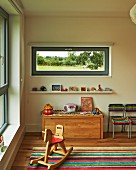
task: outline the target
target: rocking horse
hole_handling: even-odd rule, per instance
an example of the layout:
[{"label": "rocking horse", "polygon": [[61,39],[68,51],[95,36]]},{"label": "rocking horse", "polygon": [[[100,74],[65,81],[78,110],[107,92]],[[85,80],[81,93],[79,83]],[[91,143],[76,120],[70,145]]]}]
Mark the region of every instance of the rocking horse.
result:
[{"label": "rocking horse", "polygon": [[[44,142],[46,142],[46,148],[44,156],[41,157],[37,159],[33,160],[31,160],[30,164],[33,164],[37,163],[47,166],[49,170],[55,169],[56,168],[62,164],[67,158],[73,149],[73,147],[69,147],[71,148],[67,151],[65,147],[63,133],[64,130],[62,125],[57,125],[56,127],[56,131],[55,135],[53,135],[51,130],[49,129],[45,129],[45,131],[43,131],[44,135]],[[53,157],[50,155],[53,153],[57,153],[63,155],[65,155],[60,159],[62,160],[60,160],[54,164],[49,163],[48,160],[49,157]],[[60,149],[58,149],[58,146],[62,148]]]}]

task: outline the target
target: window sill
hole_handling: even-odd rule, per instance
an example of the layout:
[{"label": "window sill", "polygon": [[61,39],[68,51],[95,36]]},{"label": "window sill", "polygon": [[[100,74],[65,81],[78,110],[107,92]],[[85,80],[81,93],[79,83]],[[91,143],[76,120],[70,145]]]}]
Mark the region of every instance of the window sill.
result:
[{"label": "window sill", "polygon": [[9,125],[6,129],[2,135],[3,135],[4,143],[4,145],[6,148],[4,152],[0,152],[0,161],[1,161],[7,150],[15,135],[19,127],[19,125]]}]

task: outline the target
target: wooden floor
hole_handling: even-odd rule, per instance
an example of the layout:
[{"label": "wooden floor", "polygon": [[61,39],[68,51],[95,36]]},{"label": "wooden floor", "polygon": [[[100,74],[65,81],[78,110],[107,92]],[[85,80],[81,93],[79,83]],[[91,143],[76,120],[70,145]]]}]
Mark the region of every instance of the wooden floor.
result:
[{"label": "wooden floor", "polygon": [[[72,139],[66,139],[65,141],[65,145],[68,146],[75,146],[80,147],[78,146],[87,147],[87,146],[94,147],[136,147],[136,133],[134,133],[132,134],[132,138],[130,139],[127,138],[127,133],[115,133],[115,137],[113,140],[112,135],[112,133],[104,133],[104,139],[82,139],[78,140]],[[26,170],[29,160],[30,155],[32,152],[32,148],[35,147],[41,147],[45,146],[41,136],[41,133],[26,133],[19,150],[17,154],[13,164],[11,170]]]}]

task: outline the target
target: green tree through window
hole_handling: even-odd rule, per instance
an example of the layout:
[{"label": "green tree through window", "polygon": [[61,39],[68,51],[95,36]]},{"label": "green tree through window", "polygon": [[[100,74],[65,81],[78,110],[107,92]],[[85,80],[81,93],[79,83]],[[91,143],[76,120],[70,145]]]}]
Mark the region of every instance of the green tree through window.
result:
[{"label": "green tree through window", "polygon": [[[109,47],[77,47],[71,48],[73,47],[68,48],[56,47],[32,47],[32,75],[108,75],[109,73]],[[65,49],[70,49],[70,52],[69,50]]]}]

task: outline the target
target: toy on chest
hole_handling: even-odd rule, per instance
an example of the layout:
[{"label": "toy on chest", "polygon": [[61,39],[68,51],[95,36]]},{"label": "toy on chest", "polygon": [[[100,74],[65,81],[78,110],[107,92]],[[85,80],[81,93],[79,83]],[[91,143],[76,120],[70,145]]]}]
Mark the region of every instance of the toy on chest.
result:
[{"label": "toy on chest", "polygon": [[78,106],[76,104],[72,103],[66,103],[68,104],[64,105],[64,111],[69,112],[69,113],[72,112],[76,112],[78,110]]},{"label": "toy on chest", "polygon": [[96,114],[97,115],[102,114],[102,113],[99,108],[95,108],[92,110],[92,114]]},{"label": "toy on chest", "polygon": [[44,107],[43,114],[48,115],[54,114],[53,113],[53,106],[49,105],[51,104],[46,104]]}]

